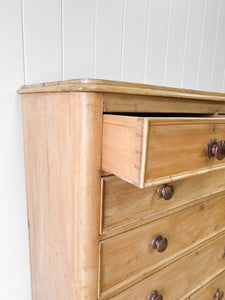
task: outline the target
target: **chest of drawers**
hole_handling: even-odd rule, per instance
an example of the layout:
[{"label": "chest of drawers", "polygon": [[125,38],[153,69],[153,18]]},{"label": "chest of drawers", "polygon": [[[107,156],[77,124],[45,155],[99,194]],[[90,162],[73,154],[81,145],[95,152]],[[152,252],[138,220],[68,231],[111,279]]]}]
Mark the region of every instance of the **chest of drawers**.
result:
[{"label": "chest of drawers", "polygon": [[223,94],[92,79],[82,79],[20,87],[22,96],[25,158],[31,269],[33,300],[137,300],[222,299],[225,286],[225,95]]}]

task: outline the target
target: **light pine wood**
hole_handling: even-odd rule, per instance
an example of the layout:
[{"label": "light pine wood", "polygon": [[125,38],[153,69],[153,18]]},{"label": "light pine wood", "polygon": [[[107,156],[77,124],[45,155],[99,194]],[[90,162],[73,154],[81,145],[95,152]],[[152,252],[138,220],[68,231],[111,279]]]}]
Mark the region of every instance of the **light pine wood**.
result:
[{"label": "light pine wood", "polygon": [[114,112],[127,113],[125,112],[134,113],[182,113],[209,114],[213,114],[217,112],[225,113],[225,103],[220,101],[204,101],[191,99],[171,97],[144,96],[128,94],[121,94],[105,93],[104,98],[104,112],[108,112],[112,113]]},{"label": "light pine wood", "polygon": [[215,158],[209,159],[206,154],[206,146],[211,139],[215,139],[218,141],[225,140],[225,118],[186,118],[175,118],[171,120],[167,119],[155,119],[151,118],[149,122],[148,149],[152,153],[146,156],[146,184],[147,186],[149,181],[165,176],[170,176],[178,179],[180,175],[188,176],[198,174],[221,167],[225,168],[225,160],[219,161]]},{"label": "light pine wood", "polygon": [[225,101],[225,94],[221,93],[209,92],[183,89],[142,84],[123,82],[106,80],[94,79],[77,79],[73,80],[61,81],[38,84],[23,86],[17,91],[20,93],[28,93],[51,92],[69,92],[73,91],[86,92],[96,92],[113,93],[117,93],[135,95],[142,95],[164,97],[168,97],[184,99],[193,99],[205,101]]},{"label": "light pine wood", "polygon": [[[178,260],[174,263],[125,290],[121,293],[111,298],[114,300],[123,300],[127,299],[132,300],[146,300],[152,291],[156,290],[166,299],[180,299],[189,292],[197,289],[216,273],[221,272],[225,270],[223,252],[225,240],[225,235],[219,237],[209,243]],[[100,299],[108,299],[103,297]],[[214,299],[209,297],[208,299]]]},{"label": "light pine wood", "polygon": [[208,282],[196,292],[186,297],[185,296],[185,300],[191,300],[210,299],[218,299],[213,297],[216,290],[219,288],[222,293],[222,290],[225,294],[225,271],[223,271]]},{"label": "light pine wood", "polygon": [[[22,87],[19,91],[22,95],[28,213],[29,223],[32,294],[33,300],[117,300],[146,300],[150,292],[156,289],[167,299],[182,299],[199,291],[215,277],[225,270],[223,253],[225,242],[225,211],[224,207],[225,187],[225,162],[207,158],[205,149],[210,139],[225,140],[225,117],[221,114],[225,113],[225,94],[169,88],[138,84],[92,79],[80,79],[60,82],[48,83]],[[174,194],[172,200],[159,199],[156,192],[158,184],[173,184]],[[152,240],[158,233],[168,239],[168,247],[162,254],[151,248]],[[112,113],[137,113],[129,116],[103,114],[103,112]],[[160,113],[159,115],[142,115],[141,113]],[[180,113],[165,117],[162,113]]]},{"label": "light pine wood", "polygon": [[[224,201],[225,193],[215,196],[209,200],[181,211],[132,230],[125,232],[114,237],[101,242],[101,251],[102,255],[101,262],[101,293],[111,288],[115,287],[114,293],[118,293],[117,286],[124,288],[134,283],[147,276],[162,265],[166,265],[175,258],[177,259],[184,252],[189,252],[191,248],[207,238],[225,230],[225,214]],[[163,252],[159,254],[156,250],[152,248],[151,243],[154,237],[159,234],[168,240],[168,248]]]},{"label": "light pine wood", "polygon": [[31,94],[23,95],[23,114],[26,172],[28,210],[29,226],[32,287],[32,300],[96,300],[98,275],[97,276],[98,262],[98,243],[100,199],[101,140],[102,124],[103,95],[94,93],[42,93],[35,96]]},{"label": "light pine wood", "polygon": [[141,188],[149,186],[182,179],[208,172],[214,170],[225,168],[225,162],[216,160],[215,158],[209,159],[206,154],[206,146],[211,139],[225,140],[225,118],[202,118],[198,117],[194,118],[164,117],[149,117],[151,118],[110,115],[104,115],[103,124],[103,136],[102,167],[103,169],[116,175]]},{"label": "light pine wood", "polygon": [[139,175],[144,173],[145,165],[146,143],[147,133],[148,125],[144,118],[129,117],[109,115],[104,115],[103,120],[103,137],[102,160],[102,167],[104,170],[114,174],[138,186],[143,186],[143,176]]},{"label": "light pine wood", "polygon": [[[145,215],[138,217],[126,222],[122,223],[117,226],[108,228],[107,230],[101,231],[99,232],[103,232],[99,235],[99,241],[102,241],[106,239],[110,238],[119,234],[130,230],[146,224],[160,219],[188,208],[192,206],[200,204],[203,201],[208,201],[214,194],[213,192],[212,194],[207,196],[203,198],[197,198],[194,200],[185,203],[178,206],[170,207],[167,212],[167,210],[162,211],[162,212],[150,215]],[[218,195],[224,191],[217,193],[215,194]],[[100,221],[101,223],[101,218]],[[100,227],[102,230],[101,226]]]},{"label": "light pine wood", "polygon": [[102,232],[106,235],[114,234],[134,227],[163,216],[190,205],[194,200],[198,200],[211,194],[216,193],[225,189],[225,169],[222,170],[211,172],[182,180],[173,182],[172,185],[174,189],[174,196],[168,201],[158,197],[157,190],[158,186],[141,189],[115,176],[107,176],[102,178],[102,211],[101,215],[102,221]]}]

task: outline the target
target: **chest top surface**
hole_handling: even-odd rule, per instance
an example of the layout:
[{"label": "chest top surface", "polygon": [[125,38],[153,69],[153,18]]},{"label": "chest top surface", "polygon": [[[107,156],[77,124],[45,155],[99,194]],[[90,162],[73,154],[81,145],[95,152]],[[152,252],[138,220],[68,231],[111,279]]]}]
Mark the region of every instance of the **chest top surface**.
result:
[{"label": "chest top surface", "polygon": [[28,93],[51,92],[98,92],[133,95],[152,96],[178,98],[193,99],[207,101],[225,101],[225,93],[210,92],[194,90],[167,87],[144,84],[115,81],[96,79],[75,79],[73,80],[50,82],[23,86],[17,91],[22,94]]}]

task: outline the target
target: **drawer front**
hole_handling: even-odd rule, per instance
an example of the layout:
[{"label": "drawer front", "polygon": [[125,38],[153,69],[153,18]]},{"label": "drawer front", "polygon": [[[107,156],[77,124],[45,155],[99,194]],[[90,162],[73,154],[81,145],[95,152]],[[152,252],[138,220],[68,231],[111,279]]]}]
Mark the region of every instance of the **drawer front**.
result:
[{"label": "drawer front", "polygon": [[[101,292],[114,287],[117,289],[117,285],[125,287],[132,283],[139,281],[143,274],[146,276],[154,272],[158,269],[188,252],[194,247],[198,247],[199,242],[205,243],[205,239],[217,234],[225,229],[225,211],[224,200],[225,194],[222,193],[209,200],[183,210],[134,229],[105,240],[100,243],[100,251],[101,261],[100,265],[101,281]],[[153,239],[157,239],[157,242],[155,243],[156,249],[152,248]]]},{"label": "drawer front", "polygon": [[158,186],[140,189],[129,183],[114,176],[110,176],[102,178],[102,229],[103,232],[112,231],[112,229],[116,230],[119,225],[122,230],[131,228],[135,224],[142,224],[147,222],[149,218],[156,218],[159,213],[160,215],[168,214],[170,210],[179,209],[181,206],[211,194],[225,189],[225,169],[207,173],[196,177],[192,177],[171,183],[174,190],[172,198],[166,201],[163,197],[160,198],[157,192]]},{"label": "drawer front", "polygon": [[196,292],[194,294],[190,295],[187,297],[185,297],[185,300],[198,300],[205,299],[205,300],[209,299],[220,300],[224,299],[224,296],[222,299],[222,295],[225,294],[225,271],[221,272],[221,273],[211,280]]},{"label": "drawer front", "polygon": [[[185,256],[167,267],[127,289],[123,292],[111,298],[117,300],[147,300],[152,291],[156,290],[158,294],[163,296],[164,299],[181,299],[185,295],[201,286],[208,278],[212,277],[217,273],[224,270],[225,266],[225,259],[223,253],[225,245],[225,235],[212,241],[208,244]],[[201,297],[198,299],[215,299],[212,297]]]},{"label": "drawer front", "polygon": [[[128,181],[141,188],[185,178],[204,173],[221,168],[225,168],[224,160],[217,160],[223,158],[225,154],[225,144],[219,142],[225,140],[225,118],[142,118],[125,116],[109,115],[105,115],[103,122],[103,143],[102,168]],[[209,155],[214,155],[215,151],[218,154],[210,159],[206,153],[206,147],[214,138],[217,142],[214,147],[209,149]]]}]

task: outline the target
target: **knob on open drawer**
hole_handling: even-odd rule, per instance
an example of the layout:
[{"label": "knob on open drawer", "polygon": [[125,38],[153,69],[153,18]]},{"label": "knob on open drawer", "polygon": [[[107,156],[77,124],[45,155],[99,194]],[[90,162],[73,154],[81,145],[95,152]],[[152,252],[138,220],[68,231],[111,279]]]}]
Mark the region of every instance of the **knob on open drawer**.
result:
[{"label": "knob on open drawer", "polygon": [[[141,188],[167,183],[220,169],[225,167],[224,161],[221,161],[225,156],[225,117],[212,118],[166,117],[140,117],[113,115],[103,115],[103,122],[102,157],[102,169],[119,177]],[[215,156],[218,159],[207,159],[207,156],[211,157]],[[208,142],[215,138],[209,145]],[[205,149],[208,144],[207,153]]]}]

